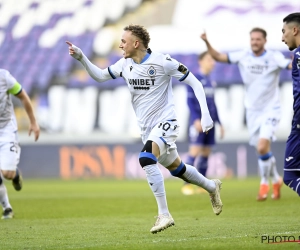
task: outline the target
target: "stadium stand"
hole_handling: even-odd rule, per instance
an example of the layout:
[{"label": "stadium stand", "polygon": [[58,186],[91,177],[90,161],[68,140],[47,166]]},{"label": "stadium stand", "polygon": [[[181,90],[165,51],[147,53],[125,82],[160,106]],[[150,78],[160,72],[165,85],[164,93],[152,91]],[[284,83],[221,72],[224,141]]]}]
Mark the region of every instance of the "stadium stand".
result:
[{"label": "stadium stand", "polygon": [[[171,54],[174,58],[186,65],[193,72],[197,71],[196,57],[205,48],[198,37],[203,27],[207,29],[217,47],[225,51],[241,48],[248,44],[248,32],[257,22],[246,22],[264,13],[264,28],[270,31],[268,44],[272,47],[281,42],[268,23],[275,22],[272,13],[279,13],[284,10],[294,9],[298,1],[292,0],[287,3],[282,0],[273,1],[268,4],[250,1],[230,1],[225,3],[220,0],[209,1],[209,4],[195,0],[190,0],[189,5],[183,0],[172,1],[168,0],[145,1],[141,0],[72,0],[72,4],[67,0],[0,0],[0,67],[10,71],[30,94],[34,97],[39,121],[43,128],[50,133],[57,133],[86,134],[97,131],[110,134],[124,134],[137,137],[136,125],[129,95],[122,78],[98,84],[88,76],[79,63],[68,55],[65,41],[69,40],[83,50],[86,55],[102,68],[115,62],[121,57],[116,50],[119,42],[120,30],[130,22],[143,24],[148,27],[152,38],[150,45],[152,49]],[[243,88],[240,75],[236,65],[217,64],[211,78],[217,82],[216,101],[220,111],[220,116],[227,129],[227,138],[234,139],[236,129],[245,129],[243,101]],[[279,128],[287,132],[291,115],[289,98],[291,91],[289,71],[283,70],[281,74],[281,93],[283,101],[283,118]],[[184,95],[185,87],[174,80],[174,95],[178,101],[176,106],[182,126],[182,131],[186,131],[188,114]],[[232,28],[228,31],[219,28],[219,20],[226,16],[229,21],[225,25]],[[231,15],[238,15],[241,23],[233,25]],[[232,126],[228,123],[234,118],[237,122]],[[23,113],[17,112],[17,117],[21,118]],[[181,133],[181,140],[185,139],[185,133]],[[162,13],[157,18],[153,18],[156,13]],[[291,55],[285,50],[285,56]],[[219,37],[225,38],[220,42]],[[162,35],[165,41],[161,42]]]}]

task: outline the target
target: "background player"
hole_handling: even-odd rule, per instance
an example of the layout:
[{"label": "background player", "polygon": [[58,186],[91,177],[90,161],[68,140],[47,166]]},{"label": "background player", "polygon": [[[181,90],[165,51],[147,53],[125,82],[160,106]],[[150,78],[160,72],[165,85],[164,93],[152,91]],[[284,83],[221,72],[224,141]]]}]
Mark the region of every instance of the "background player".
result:
[{"label": "background player", "polygon": [[0,176],[0,202],[3,208],[3,212],[2,219],[8,219],[13,218],[13,212],[11,204],[9,202],[7,191],[3,181],[3,177],[11,181],[16,191],[22,190],[22,177],[17,167],[20,155],[20,149],[17,134],[17,126],[11,98],[11,94],[20,99],[30,120],[29,135],[34,131],[35,137],[35,141],[38,139],[40,130],[35,118],[30,100],[26,92],[11,74],[6,70],[0,68],[0,167],[1,171]]},{"label": "background player", "polygon": [[146,172],[146,176],[150,187],[156,199],[158,207],[158,217],[156,222],[149,232],[156,233],[174,225],[174,221],[168,209],[163,177],[156,162],[159,162],[169,170],[172,175],[194,184],[202,187],[209,192],[213,209],[216,215],[221,214],[222,208],[222,203],[220,197],[221,182],[218,180],[209,180],[203,176],[192,166],[183,163],[178,155],[175,142],[179,132],[179,125],[176,119],[176,115],[173,101],[171,75],[182,81],[184,81],[193,87],[201,106],[202,116],[201,124],[204,132],[207,131],[213,127],[213,122],[209,114],[206,102],[204,91],[201,84],[186,67],[170,57],[171,56],[152,52],[148,47],[150,39],[149,33],[143,26],[135,25],[128,25],[124,30],[119,48],[123,49],[123,57],[113,65],[103,70],[92,64],[85,56],[80,49],[68,42],[69,48],[69,54],[81,62],[88,72],[96,81],[101,82],[119,77],[123,77],[126,82],[130,92],[133,107],[139,124],[144,145],[139,158],[140,164]]},{"label": "background player", "polygon": [[292,128],[286,144],[285,158],[284,169],[284,176],[283,180],[285,184],[293,190],[300,196],[300,142],[299,144],[300,136],[300,12],[296,13],[293,13],[287,16],[283,19],[282,40],[288,47],[291,51],[295,49],[294,56],[292,63],[293,94],[294,99],[293,108],[294,113],[292,123]]},{"label": "background player", "polygon": [[[199,156],[200,158],[196,167],[199,172],[205,177],[208,165],[208,158],[211,152],[211,148],[215,143],[215,127],[210,130],[209,133],[203,133],[201,125],[201,110],[198,101],[192,88],[188,84],[187,86],[188,96],[187,100],[190,112],[189,140],[190,145],[189,150],[188,158],[186,163],[193,166],[196,158]],[[214,91],[215,85],[210,79],[209,75],[213,69],[215,65],[215,61],[207,51],[201,53],[198,58],[199,72],[194,75],[202,84],[206,95],[206,99],[209,111],[214,123],[218,123],[220,126],[220,135],[222,139],[224,135],[224,129],[220,121],[214,99]],[[186,195],[192,195],[195,191],[194,186],[186,182],[182,188],[182,193]],[[198,192],[206,191],[199,187]]]},{"label": "background player", "polygon": [[269,176],[272,176],[273,190],[272,199],[280,199],[280,189],[282,180],[277,171],[275,158],[271,151],[271,141],[275,139],[274,133],[280,119],[279,77],[280,69],[287,68],[291,68],[290,60],[285,58],[280,52],[276,51],[266,50],[265,47],[267,34],[266,31],[260,28],[253,28],[250,33],[250,41],[251,49],[247,49],[226,54],[217,52],[210,44],[205,33],[200,36],[206,44],[209,52],[215,60],[221,62],[238,64],[239,69],[245,86],[245,101],[247,125],[250,136],[250,144],[256,147],[259,156],[258,163],[261,175],[260,189],[257,198],[258,201],[263,201],[267,199],[269,188]]}]

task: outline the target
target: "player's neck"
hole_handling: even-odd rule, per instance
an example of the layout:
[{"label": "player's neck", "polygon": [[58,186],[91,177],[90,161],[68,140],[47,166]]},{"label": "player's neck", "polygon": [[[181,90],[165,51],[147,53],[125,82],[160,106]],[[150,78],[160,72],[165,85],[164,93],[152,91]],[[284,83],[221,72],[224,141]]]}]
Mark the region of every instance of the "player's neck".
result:
[{"label": "player's neck", "polygon": [[252,51],[253,55],[257,57],[258,57],[265,53],[267,51],[264,49],[261,50],[256,52]]},{"label": "player's neck", "polygon": [[208,70],[204,68],[200,68],[199,70],[202,75],[208,75],[210,73],[209,70]]},{"label": "player's neck", "polygon": [[300,47],[300,37],[298,36],[297,38],[299,39],[296,39],[296,42],[297,48]]},{"label": "player's neck", "polygon": [[135,54],[132,58],[135,63],[140,64],[143,60],[147,53],[147,52],[146,48],[145,50],[139,49],[141,50],[137,50],[136,52],[136,56]]}]

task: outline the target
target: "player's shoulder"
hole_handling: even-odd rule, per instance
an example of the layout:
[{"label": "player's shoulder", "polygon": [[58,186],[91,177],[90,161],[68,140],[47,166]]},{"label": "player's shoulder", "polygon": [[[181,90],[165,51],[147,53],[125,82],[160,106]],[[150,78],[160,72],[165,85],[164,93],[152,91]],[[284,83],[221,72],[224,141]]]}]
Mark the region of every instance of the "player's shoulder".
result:
[{"label": "player's shoulder", "polygon": [[9,71],[5,69],[0,68],[0,75],[4,75],[9,74]]},{"label": "player's shoulder", "polygon": [[297,57],[295,58],[300,58],[300,45],[294,52],[294,58]]},{"label": "player's shoulder", "polygon": [[229,51],[228,54],[235,53],[235,54],[246,55],[251,55],[252,52],[251,49],[247,48],[243,49],[240,49]]},{"label": "player's shoulder", "polygon": [[0,79],[5,79],[7,76],[8,75],[11,73],[7,70],[5,69],[1,69],[0,67]]},{"label": "player's shoulder", "polygon": [[230,63],[234,62],[238,62],[243,59],[248,58],[252,56],[252,51],[249,49],[237,49],[239,50],[234,50],[230,51],[227,53],[228,59]]},{"label": "player's shoulder", "polygon": [[173,60],[169,54],[165,54],[158,52],[151,52],[151,59],[154,60],[160,60],[163,64],[163,62],[167,61],[171,62]]},{"label": "player's shoulder", "polygon": [[277,50],[268,49],[267,51],[266,49],[266,53],[270,56],[283,56],[283,53],[281,51]]}]

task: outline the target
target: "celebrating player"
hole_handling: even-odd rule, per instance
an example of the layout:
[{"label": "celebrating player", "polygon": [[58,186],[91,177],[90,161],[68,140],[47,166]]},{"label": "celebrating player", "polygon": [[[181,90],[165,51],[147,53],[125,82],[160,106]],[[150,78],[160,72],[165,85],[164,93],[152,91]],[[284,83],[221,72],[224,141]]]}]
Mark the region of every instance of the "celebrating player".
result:
[{"label": "celebrating player", "polygon": [[19,162],[20,152],[20,148],[17,136],[17,125],[12,103],[11,99],[11,95],[14,95],[20,99],[30,120],[29,135],[34,131],[35,137],[35,141],[38,139],[40,130],[35,118],[30,100],[25,91],[12,75],[6,70],[0,68],[0,141],[0,170],[1,168],[0,177],[0,202],[3,208],[3,212],[2,219],[8,219],[13,218],[13,211],[9,201],[6,188],[3,181],[3,177],[11,181],[16,191],[22,190],[22,176],[17,166]]},{"label": "celebrating player", "polygon": [[140,164],[145,171],[148,183],[156,199],[158,207],[158,216],[156,222],[149,232],[156,233],[174,225],[174,221],[168,209],[163,177],[158,166],[158,162],[167,168],[173,176],[177,177],[196,185],[204,188],[210,195],[212,207],[215,214],[218,215],[222,212],[222,203],[220,198],[221,180],[210,180],[201,175],[194,167],[183,163],[178,155],[175,142],[179,132],[179,125],[176,119],[172,94],[171,76],[175,77],[180,81],[184,81],[193,88],[201,107],[202,115],[201,123],[204,133],[213,127],[213,123],[208,110],[204,91],[201,84],[187,68],[169,56],[160,53],[152,52],[148,47],[150,39],[149,33],[143,26],[137,25],[130,25],[125,27],[119,47],[123,50],[123,58],[114,64],[103,70],[92,64],[86,57],[79,48],[68,42],[69,48],[69,54],[81,62],[92,78],[99,82],[119,77],[123,77],[126,82],[130,92],[132,103],[139,125],[144,146],[139,156],[139,160]]},{"label": "celebrating player", "polygon": [[[213,128],[207,133],[202,133],[201,120],[201,111],[199,103],[193,90],[189,85],[187,85],[188,95],[188,100],[187,100],[190,112],[189,142],[190,143],[189,150],[188,158],[186,163],[193,166],[196,158],[199,156],[200,158],[196,167],[199,172],[205,177],[208,165],[208,158],[211,152],[211,148],[215,143],[215,128]],[[199,72],[195,76],[203,85],[204,90],[206,95],[206,99],[210,114],[212,118],[215,123],[219,123],[220,127],[220,133],[222,139],[224,135],[224,129],[220,122],[217,110],[214,99],[214,85],[209,76],[210,72],[214,69],[215,61],[207,51],[200,54],[198,58]],[[195,193],[194,187],[190,183],[185,183],[182,189],[182,193],[186,195],[190,195]],[[200,193],[204,191],[201,187],[197,190]]]},{"label": "celebrating player", "polygon": [[300,12],[290,14],[283,19],[282,40],[288,47],[291,51],[295,49],[294,56],[292,63],[293,94],[294,98],[293,109],[294,113],[292,123],[292,128],[286,144],[285,158],[284,169],[284,176],[283,180],[285,184],[293,190],[300,196],[300,156],[300,145],[299,141],[300,137]]},{"label": "celebrating player", "polygon": [[280,52],[276,51],[266,50],[265,47],[267,34],[266,31],[260,28],[253,28],[250,32],[250,41],[251,49],[247,49],[235,52],[231,52],[227,54],[218,52],[212,47],[207,38],[206,33],[202,33],[201,37],[206,44],[209,52],[215,60],[221,62],[238,64],[239,69],[245,86],[245,101],[247,125],[250,136],[250,145],[255,146],[259,156],[258,163],[261,175],[260,189],[257,198],[258,201],[263,201],[267,199],[269,188],[269,177],[272,176],[273,190],[272,198],[276,200],[280,198],[280,189],[282,184],[282,180],[277,171],[275,158],[271,151],[271,141],[275,139],[274,133],[280,119],[279,77],[280,69],[287,68],[291,69],[291,64],[290,60],[285,58]]}]

